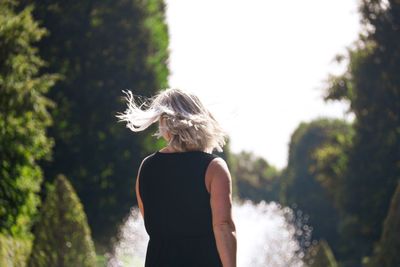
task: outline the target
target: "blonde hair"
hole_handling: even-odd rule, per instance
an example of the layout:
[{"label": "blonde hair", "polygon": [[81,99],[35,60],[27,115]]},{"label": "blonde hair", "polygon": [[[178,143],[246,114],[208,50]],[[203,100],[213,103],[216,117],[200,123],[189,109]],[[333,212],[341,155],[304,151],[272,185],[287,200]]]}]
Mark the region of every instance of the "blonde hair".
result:
[{"label": "blonde hair", "polygon": [[[162,91],[148,99],[149,103],[143,102],[137,106],[131,90],[121,91],[126,95],[126,99],[128,106],[124,113],[117,113],[116,117],[121,121],[127,122],[127,127],[131,130],[135,132],[143,131],[155,122],[159,121],[159,127],[157,132],[152,135],[159,138],[168,132],[171,136],[168,144],[175,150],[180,151],[186,151],[190,148],[211,151],[215,148],[217,151],[222,152],[222,148],[226,143],[225,139],[227,134],[208,110],[204,106],[198,97],[193,94],[183,90],[173,88]],[[141,109],[143,105],[146,109]]]}]

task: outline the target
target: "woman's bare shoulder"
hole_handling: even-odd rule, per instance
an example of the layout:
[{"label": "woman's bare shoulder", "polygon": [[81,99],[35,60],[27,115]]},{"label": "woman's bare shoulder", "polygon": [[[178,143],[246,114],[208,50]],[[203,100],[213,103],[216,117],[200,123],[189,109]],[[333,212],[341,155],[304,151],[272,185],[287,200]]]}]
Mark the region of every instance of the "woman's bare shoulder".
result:
[{"label": "woman's bare shoulder", "polygon": [[228,165],[224,159],[220,157],[215,157],[210,163],[208,166],[206,174],[208,176],[212,176],[210,177],[216,176],[220,176],[222,175],[226,176],[230,176],[229,169]]}]

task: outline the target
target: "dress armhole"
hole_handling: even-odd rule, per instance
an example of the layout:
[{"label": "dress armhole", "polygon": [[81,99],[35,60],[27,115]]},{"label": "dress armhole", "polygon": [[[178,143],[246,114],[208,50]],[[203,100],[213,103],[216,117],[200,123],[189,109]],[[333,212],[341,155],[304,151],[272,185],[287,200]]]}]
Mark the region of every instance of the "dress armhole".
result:
[{"label": "dress armhole", "polygon": [[143,159],[138,169],[135,185],[135,189],[137,196],[139,209],[141,209],[142,213],[143,217],[144,215],[144,209],[143,204],[142,195],[140,191],[140,177],[143,165],[145,164],[146,160],[154,154],[151,154]]},{"label": "dress armhole", "polygon": [[137,183],[141,183],[139,182],[140,180],[140,176],[142,169],[143,165],[144,165],[146,160],[154,155],[156,153],[152,153],[154,154],[151,154],[144,158],[141,163],[138,169],[137,176]]}]

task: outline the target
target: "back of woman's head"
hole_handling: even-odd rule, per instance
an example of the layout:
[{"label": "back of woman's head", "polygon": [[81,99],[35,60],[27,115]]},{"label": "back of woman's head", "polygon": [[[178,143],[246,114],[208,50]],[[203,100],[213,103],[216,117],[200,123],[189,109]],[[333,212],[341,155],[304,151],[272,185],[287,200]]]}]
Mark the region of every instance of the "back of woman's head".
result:
[{"label": "back of woman's head", "polygon": [[168,132],[171,137],[168,144],[177,151],[198,150],[208,150],[212,151],[215,147],[220,152],[225,144],[226,133],[208,110],[204,106],[198,97],[191,93],[180,89],[167,89],[148,99],[148,102],[142,102],[138,107],[131,91],[123,91],[127,96],[128,107],[126,111],[117,115],[120,121],[127,121],[127,127],[136,132],[144,130],[154,123],[159,121],[159,126],[158,131],[154,134],[158,139]]}]

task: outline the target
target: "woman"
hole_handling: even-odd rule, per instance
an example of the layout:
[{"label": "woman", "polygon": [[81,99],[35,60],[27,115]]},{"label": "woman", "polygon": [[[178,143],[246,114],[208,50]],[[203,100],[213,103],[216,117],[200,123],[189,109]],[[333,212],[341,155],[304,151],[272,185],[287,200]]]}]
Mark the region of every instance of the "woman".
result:
[{"label": "woman", "polygon": [[235,227],[232,216],[231,176],[226,162],[219,156],[212,154],[214,148],[221,152],[224,144],[226,135],[212,115],[195,95],[179,89],[169,89],[160,92],[152,98],[149,105],[144,102],[138,107],[131,92],[127,92],[128,109],[123,113],[116,116],[121,120],[127,122],[127,127],[136,132],[144,130],[152,124],[158,122],[158,130],[154,135],[165,139],[168,145],[143,159],[139,168],[136,183],[136,192],[139,208],[144,220],[146,230],[150,237],[147,249],[145,267],[236,267],[236,238]]}]

